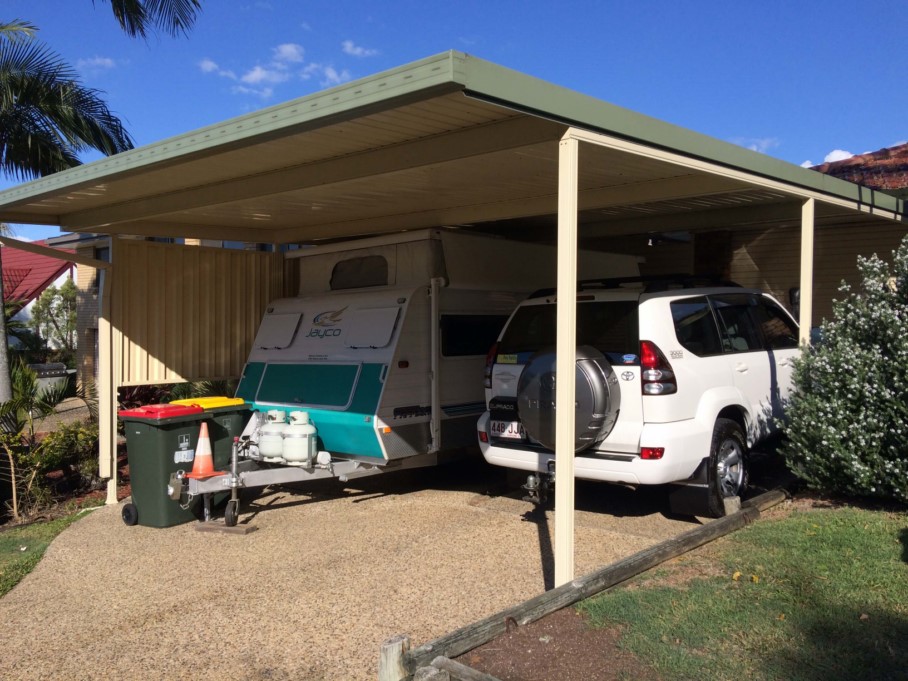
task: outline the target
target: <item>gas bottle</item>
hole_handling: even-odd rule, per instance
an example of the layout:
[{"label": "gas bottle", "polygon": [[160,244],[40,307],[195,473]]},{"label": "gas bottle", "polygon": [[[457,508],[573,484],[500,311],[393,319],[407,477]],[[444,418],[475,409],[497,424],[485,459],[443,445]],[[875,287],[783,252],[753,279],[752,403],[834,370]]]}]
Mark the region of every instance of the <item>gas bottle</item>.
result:
[{"label": "gas bottle", "polygon": [[300,411],[294,411],[289,414],[290,424],[283,430],[283,457],[288,465],[302,466],[308,468],[312,466],[317,453],[317,428],[311,424],[308,412]]},{"label": "gas bottle", "polygon": [[283,459],[283,441],[282,436],[283,432],[287,427],[285,411],[280,410],[269,410],[266,414],[266,423],[262,426],[258,443],[259,454],[268,462],[281,462]]}]

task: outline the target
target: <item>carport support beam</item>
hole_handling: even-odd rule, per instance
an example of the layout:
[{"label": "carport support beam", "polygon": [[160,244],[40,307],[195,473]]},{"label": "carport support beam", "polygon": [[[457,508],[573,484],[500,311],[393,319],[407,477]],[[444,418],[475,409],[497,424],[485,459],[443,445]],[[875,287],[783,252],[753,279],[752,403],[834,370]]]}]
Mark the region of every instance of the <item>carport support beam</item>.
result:
[{"label": "carport support beam", "polygon": [[[107,479],[107,493],[106,504],[117,504],[117,475],[116,414],[117,396],[114,384],[113,328],[111,322],[112,300],[112,266],[100,272],[100,311],[98,323],[98,407],[99,429],[99,476]],[[111,237],[110,242],[110,260],[114,262],[116,237]]]},{"label": "carport support beam", "polygon": [[556,402],[555,406],[556,418],[555,534],[555,587],[560,586],[574,579],[574,452],[575,410],[576,320],[578,172],[579,168],[579,140],[569,136],[570,131],[560,141],[559,154],[557,269]]},{"label": "carport support beam", "polygon": [[812,322],[813,276],[814,251],[815,211],[815,198],[807,198],[802,205],[801,216],[801,237],[799,315],[800,336],[799,340],[801,345],[809,345]]}]

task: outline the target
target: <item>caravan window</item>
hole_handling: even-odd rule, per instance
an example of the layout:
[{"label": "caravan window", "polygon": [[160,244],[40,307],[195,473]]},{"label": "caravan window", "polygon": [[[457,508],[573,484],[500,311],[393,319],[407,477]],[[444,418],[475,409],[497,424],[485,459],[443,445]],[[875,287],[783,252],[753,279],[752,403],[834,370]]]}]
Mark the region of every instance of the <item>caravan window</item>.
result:
[{"label": "caravan window", "polygon": [[256,394],[256,401],[269,403],[319,407],[330,409],[346,409],[351,404],[362,366],[355,364],[302,363],[297,364],[281,363],[273,363],[266,366]]},{"label": "caravan window", "polygon": [[385,257],[377,255],[369,255],[340,261],[333,267],[330,283],[331,290],[335,290],[388,285],[388,263]]},{"label": "caravan window", "polygon": [[400,311],[400,307],[389,307],[385,308],[363,309],[355,310],[347,315],[347,322],[349,329],[346,334],[345,345],[350,348],[383,348],[389,344],[393,335]]},{"label": "caravan window", "polygon": [[296,334],[302,315],[298,313],[272,313],[265,316],[254,341],[254,347],[262,349],[285,349],[291,345]]},{"label": "caravan window", "polygon": [[450,315],[441,315],[440,320],[442,355],[446,357],[485,355],[497,339],[500,332],[508,318],[508,315]]}]

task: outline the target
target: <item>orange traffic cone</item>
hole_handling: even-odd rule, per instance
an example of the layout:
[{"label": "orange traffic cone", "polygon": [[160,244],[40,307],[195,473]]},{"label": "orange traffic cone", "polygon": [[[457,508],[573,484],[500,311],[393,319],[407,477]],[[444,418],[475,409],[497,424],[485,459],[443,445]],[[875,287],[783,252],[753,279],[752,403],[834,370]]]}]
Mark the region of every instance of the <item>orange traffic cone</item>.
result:
[{"label": "orange traffic cone", "polygon": [[211,445],[209,437],[207,423],[203,421],[201,424],[199,439],[194,459],[192,472],[185,474],[185,477],[190,478],[199,479],[217,476],[226,474],[226,471],[215,471],[213,465],[213,461]]}]

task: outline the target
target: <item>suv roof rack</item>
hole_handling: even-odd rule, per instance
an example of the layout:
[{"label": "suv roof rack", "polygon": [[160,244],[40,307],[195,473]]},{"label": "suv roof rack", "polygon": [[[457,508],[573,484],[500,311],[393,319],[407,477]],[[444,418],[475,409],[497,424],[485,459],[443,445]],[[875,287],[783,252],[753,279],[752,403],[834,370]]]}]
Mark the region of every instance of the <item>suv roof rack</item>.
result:
[{"label": "suv roof rack", "polygon": [[[669,274],[665,275],[655,275],[593,279],[582,280],[578,282],[577,291],[614,289],[633,284],[642,285],[644,293],[651,293],[677,289],[707,287],[728,287],[741,288],[739,284],[719,277],[708,275]],[[533,292],[529,297],[533,298],[550,296],[556,293],[556,288],[545,288]]]}]

